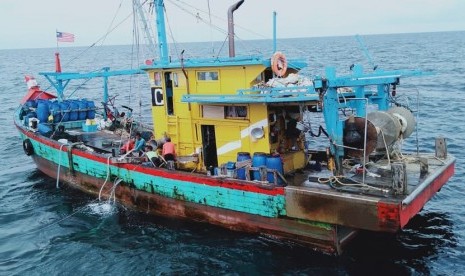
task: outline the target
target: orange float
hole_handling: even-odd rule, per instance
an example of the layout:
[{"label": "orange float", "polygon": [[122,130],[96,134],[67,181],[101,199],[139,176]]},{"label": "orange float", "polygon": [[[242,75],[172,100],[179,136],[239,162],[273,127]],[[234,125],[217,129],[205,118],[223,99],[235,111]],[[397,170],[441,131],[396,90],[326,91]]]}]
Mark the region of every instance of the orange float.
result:
[{"label": "orange float", "polygon": [[274,53],[271,59],[271,66],[273,73],[279,77],[283,77],[285,74],[287,70],[287,60],[284,54],[280,52],[275,52],[277,53]]}]

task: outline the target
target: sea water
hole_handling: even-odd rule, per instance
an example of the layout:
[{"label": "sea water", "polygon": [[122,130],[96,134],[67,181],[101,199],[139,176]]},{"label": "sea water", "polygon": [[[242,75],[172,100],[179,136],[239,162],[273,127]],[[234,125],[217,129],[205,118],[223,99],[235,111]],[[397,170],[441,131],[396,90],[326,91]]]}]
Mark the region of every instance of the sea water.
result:
[{"label": "sea water", "polygon": [[[442,135],[447,138],[448,152],[457,157],[456,174],[407,226],[404,230],[396,234],[361,232],[341,257],[329,257],[297,244],[280,242],[268,237],[235,232],[209,225],[180,220],[150,216],[132,211],[111,202],[96,202],[94,198],[62,185],[57,189],[53,180],[37,170],[31,158],[24,154],[21,141],[13,124],[13,113],[26,90],[24,74],[34,74],[43,88],[48,87],[45,80],[38,75],[38,71],[53,71],[55,49],[0,50],[0,99],[1,105],[0,157],[0,275],[123,275],[212,274],[254,275],[261,274],[373,275],[434,274],[459,275],[465,272],[465,212],[464,201],[465,121],[465,32],[430,33],[364,36],[364,40],[374,63],[381,69],[420,69],[435,74],[430,76],[404,79],[398,89],[399,95],[410,95],[410,104],[416,110],[416,95],[420,94],[418,136],[414,133],[403,147],[414,151],[417,138],[420,147],[434,153],[434,138]],[[372,64],[368,62],[355,37],[326,37],[278,40],[278,48],[289,57],[307,57],[308,67],[302,73],[309,75],[324,75],[324,65],[335,65],[339,73],[349,73],[351,64],[362,63],[368,71]],[[120,58],[131,56],[131,46],[108,46],[87,51],[83,48],[65,48],[61,50],[63,71],[91,71],[106,66],[116,69],[128,68],[131,64],[129,60]],[[138,92],[127,79],[110,79],[110,95],[118,94],[117,104],[135,107],[134,115],[149,123],[150,92],[147,84]],[[246,41],[239,44],[236,52],[256,53],[258,48],[264,55],[271,56],[272,41]],[[182,44],[186,58],[212,52],[210,43]],[[103,84],[98,81],[82,84],[87,98],[100,102],[96,96]],[[213,47],[220,48],[221,42]]]}]

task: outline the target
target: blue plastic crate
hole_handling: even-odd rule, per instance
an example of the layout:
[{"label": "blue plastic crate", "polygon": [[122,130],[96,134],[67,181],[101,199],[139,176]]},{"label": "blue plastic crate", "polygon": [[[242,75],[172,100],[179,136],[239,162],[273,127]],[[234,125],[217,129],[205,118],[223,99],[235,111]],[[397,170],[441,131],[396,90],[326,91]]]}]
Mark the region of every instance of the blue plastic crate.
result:
[{"label": "blue plastic crate", "polygon": [[82,129],[85,132],[96,132],[97,130],[97,125],[87,125],[84,123],[83,122]]}]

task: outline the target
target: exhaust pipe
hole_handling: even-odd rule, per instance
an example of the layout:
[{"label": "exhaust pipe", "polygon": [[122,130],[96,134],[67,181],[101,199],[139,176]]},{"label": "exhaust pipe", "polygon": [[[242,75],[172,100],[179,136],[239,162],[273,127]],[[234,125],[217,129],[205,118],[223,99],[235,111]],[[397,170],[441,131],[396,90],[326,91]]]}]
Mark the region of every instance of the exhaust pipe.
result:
[{"label": "exhaust pipe", "polygon": [[234,22],[233,15],[234,11],[238,9],[243,3],[246,0],[240,0],[240,1],[232,5],[228,10],[228,30],[229,50],[229,57],[235,57],[234,35]]}]

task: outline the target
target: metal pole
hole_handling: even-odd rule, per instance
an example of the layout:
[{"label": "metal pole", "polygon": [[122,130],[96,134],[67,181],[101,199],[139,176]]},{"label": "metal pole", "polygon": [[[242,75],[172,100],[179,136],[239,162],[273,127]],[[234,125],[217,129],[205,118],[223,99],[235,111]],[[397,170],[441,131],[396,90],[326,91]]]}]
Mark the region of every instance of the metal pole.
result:
[{"label": "metal pole", "polygon": [[163,64],[168,64],[169,62],[168,51],[168,47],[166,35],[165,21],[164,12],[164,4],[163,0],[155,0],[156,16],[157,35],[158,41],[158,46],[159,50],[160,60]]},{"label": "metal pole", "polygon": [[275,10],[273,13],[273,52],[274,54],[277,50],[277,33],[276,26],[277,18],[277,14]]},{"label": "metal pole", "polygon": [[232,5],[228,10],[228,30],[229,50],[229,57],[235,57],[234,35],[234,23],[233,14],[235,10],[236,10],[243,4],[244,0],[242,0]]},{"label": "metal pole", "polygon": [[[104,104],[105,102],[104,108],[107,108],[108,100],[108,77],[106,74],[103,76],[104,84],[104,91],[103,98]],[[107,120],[107,117],[106,110],[104,110],[103,113],[104,120]],[[105,67],[102,69],[106,72],[108,72],[110,68],[109,67]]]}]

